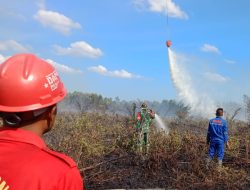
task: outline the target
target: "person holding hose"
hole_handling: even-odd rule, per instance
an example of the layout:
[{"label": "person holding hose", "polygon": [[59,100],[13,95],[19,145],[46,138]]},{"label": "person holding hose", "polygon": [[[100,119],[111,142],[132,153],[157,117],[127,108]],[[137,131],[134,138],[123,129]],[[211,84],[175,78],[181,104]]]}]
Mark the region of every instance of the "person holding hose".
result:
[{"label": "person holding hose", "polygon": [[57,111],[57,103],[63,99],[66,95],[66,91],[63,84],[53,66],[32,54],[18,54],[11,57],[0,65],[0,116],[3,121],[3,125],[0,129],[0,189],[3,190],[77,190],[83,190],[83,181],[77,168],[76,164],[72,159],[65,155],[51,150],[46,146],[42,138],[43,134],[51,130],[54,124]]},{"label": "person holding hose", "polygon": [[149,148],[149,131],[152,121],[155,117],[155,113],[150,109],[147,108],[147,104],[145,103],[144,102],[141,106],[141,111],[137,113],[136,128],[139,133],[139,151],[142,152],[146,152],[146,154],[148,154]]},{"label": "person holding hose", "polygon": [[218,165],[221,166],[222,166],[222,161],[224,157],[224,146],[226,145],[229,150],[230,148],[228,134],[228,128],[226,120],[223,119],[223,108],[218,108],[216,111],[216,117],[210,120],[209,123],[207,134],[207,143],[209,146],[208,156],[207,160],[207,164],[206,166],[208,167],[210,162],[214,157],[216,154],[218,158]]}]

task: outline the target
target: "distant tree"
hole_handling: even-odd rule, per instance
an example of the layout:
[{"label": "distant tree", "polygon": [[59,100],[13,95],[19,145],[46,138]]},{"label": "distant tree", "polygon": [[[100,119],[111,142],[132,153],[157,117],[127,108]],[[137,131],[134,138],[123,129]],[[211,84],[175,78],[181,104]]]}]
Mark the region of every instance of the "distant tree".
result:
[{"label": "distant tree", "polygon": [[240,111],[241,109],[241,107],[237,107],[239,108],[235,108],[235,111],[234,109],[232,116],[231,114],[230,120],[232,120],[233,121]]},{"label": "distant tree", "polygon": [[242,110],[242,105],[238,104],[240,103],[234,102],[226,102],[224,106],[223,105],[224,109],[224,112],[226,116],[226,120],[230,121],[234,121],[238,115],[239,115],[241,110]]},{"label": "distant tree", "polygon": [[243,95],[243,99],[245,108],[245,116],[249,126],[250,124],[250,97],[246,95]]},{"label": "distant tree", "polygon": [[81,113],[83,113],[90,109],[91,103],[91,96],[89,94],[85,94],[85,95],[81,93],[77,92],[74,92],[72,95],[71,101],[70,103],[74,104],[79,111]]},{"label": "distant tree", "polygon": [[133,108],[134,104],[132,103],[124,102],[124,109],[126,112],[126,114],[127,112],[129,116],[132,117],[133,117]]},{"label": "distant tree", "polygon": [[191,107],[187,106],[181,102],[180,102],[177,104],[178,106],[176,113],[177,119],[181,121],[185,120],[189,115],[190,108]]}]

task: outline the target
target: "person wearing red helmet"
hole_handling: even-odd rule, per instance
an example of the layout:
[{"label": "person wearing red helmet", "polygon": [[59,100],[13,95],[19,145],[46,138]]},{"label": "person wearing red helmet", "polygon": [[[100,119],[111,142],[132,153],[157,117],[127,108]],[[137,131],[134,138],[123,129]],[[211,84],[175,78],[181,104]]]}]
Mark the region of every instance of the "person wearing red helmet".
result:
[{"label": "person wearing red helmet", "polygon": [[83,190],[83,182],[76,164],[72,159],[65,155],[51,150],[47,147],[42,139],[42,135],[50,130],[53,126],[57,112],[57,103],[63,99],[66,95],[66,91],[63,84],[53,66],[32,54],[18,54],[11,57],[0,65],[0,115],[4,125],[0,129],[0,190],[33,190],[37,189],[42,190]]}]

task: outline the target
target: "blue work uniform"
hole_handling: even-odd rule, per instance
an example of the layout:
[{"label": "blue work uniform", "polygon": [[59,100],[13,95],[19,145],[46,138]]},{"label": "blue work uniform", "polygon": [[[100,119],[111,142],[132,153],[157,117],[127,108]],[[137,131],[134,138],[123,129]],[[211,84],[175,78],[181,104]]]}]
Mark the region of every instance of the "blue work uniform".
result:
[{"label": "blue work uniform", "polygon": [[219,116],[217,116],[217,117],[210,120],[209,123],[208,131],[207,136],[207,143],[211,144],[210,145],[209,150],[209,158],[212,159],[217,152],[218,160],[223,160],[224,154],[224,146],[226,142],[227,144],[228,138],[228,128],[226,120]]}]

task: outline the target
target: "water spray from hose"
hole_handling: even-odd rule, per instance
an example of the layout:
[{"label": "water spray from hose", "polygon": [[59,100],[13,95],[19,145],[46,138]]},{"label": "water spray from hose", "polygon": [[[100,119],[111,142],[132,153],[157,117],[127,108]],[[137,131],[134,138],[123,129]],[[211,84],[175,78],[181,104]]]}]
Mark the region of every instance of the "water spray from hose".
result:
[{"label": "water spray from hose", "polygon": [[155,114],[156,127],[163,130],[168,134],[169,134],[169,130],[170,131],[168,127],[167,128],[167,124],[166,126],[162,120],[159,115]]}]

